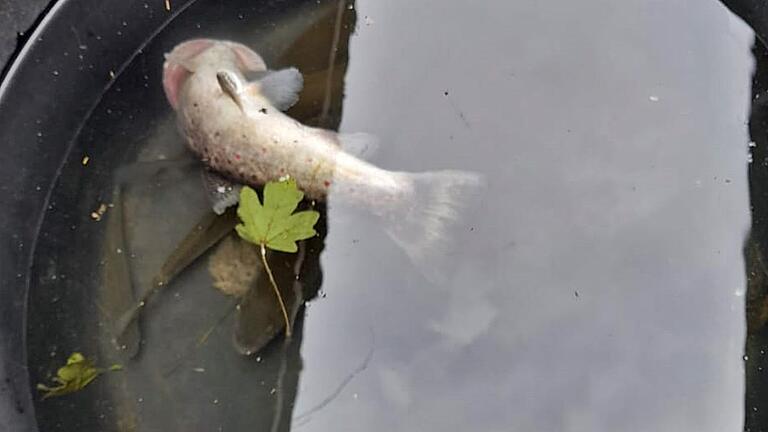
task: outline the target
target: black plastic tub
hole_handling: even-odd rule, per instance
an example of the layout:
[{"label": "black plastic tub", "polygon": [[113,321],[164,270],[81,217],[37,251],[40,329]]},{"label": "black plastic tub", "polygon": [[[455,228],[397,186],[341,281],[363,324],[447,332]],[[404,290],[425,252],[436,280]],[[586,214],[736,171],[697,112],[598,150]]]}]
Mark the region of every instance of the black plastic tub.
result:
[{"label": "black plastic tub", "polygon": [[[764,117],[767,61],[763,7],[751,1],[732,1],[732,9],[751,23],[755,34],[718,2],[587,1],[583,2],[399,0],[390,2],[342,0],[159,0],[132,2],[61,0],[52,5],[6,70],[0,100],[0,432],[72,431],[319,430],[712,430],[759,429],[765,420],[768,314],[765,270],[768,146]],[[233,300],[214,289],[208,261],[198,260],[151,302],[141,317],[142,343],[135,358],[124,359],[105,336],[110,310],[103,301],[110,257],[130,255],[136,288],[148,286],[154,271],[210,208],[200,188],[199,172],[185,168],[190,159],[161,85],[163,56],[181,41],[201,37],[234,40],[255,48],[272,68],[297,66],[306,82],[293,118],[314,126],[380,135],[383,146],[371,161],[386,169],[411,172],[450,169],[481,173],[488,182],[448,236],[461,247],[434,250],[446,265],[443,282],[430,279],[375,220],[321,204],[320,236],[309,240],[301,304],[311,299],[309,314],[300,313],[293,340],[271,339],[254,352],[232,342],[240,334]],[[46,383],[72,352],[81,352],[104,367],[121,362],[125,370],[100,377],[81,392],[44,400],[36,385]],[[115,197],[118,170],[166,158],[170,167],[179,156],[180,169],[132,177],[123,192],[126,214],[140,215],[119,232],[136,234],[130,249],[116,248],[108,235],[121,205]],[[188,353],[203,333],[206,348]],[[293,271],[286,253],[279,267]]]},{"label": "black plastic tub", "polygon": [[[0,378],[0,430],[16,431],[59,430],[124,430],[109,414],[117,409],[105,398],[73,399],[80,407],[76,416],[68,415],[74,405],[57,401],[46,402],[44,414],[34,408],[41,395],[32,393],[36,383],[47,380],[68,354],[57,347],[94,352],[95,346],[87,337],[95,327],[82,321],[82,316],[98,316],[99,310],[86,292],[100,279],[97,271],[85,261],[98,262],[103,225],[82,223],[94,202],[109,201],[113,168],[125,161],[134,160],[151,128],[168,132],[165,140],[179,149],[182,143],[172,130],[172,113],[163,95],[160,78],[164,53],[183,40],[202,36],[246,41],[261,37],[273,27],[269,24],[287,12],[301,10],[294,14],[301,22],[292,26],[299,36],[307,29],[319,28],[322,34],[303,46],[324,45],[328,27],[323,20],[333,19],[354,19],[354,10],[336,2],[194,2],[121,2],[59,1],[48,11],[8,68],[0,90],[0,143],[3,155],[0,159],[0,193],[4,210],[0,215],[0,299]],[[290,411],[276,419],[266,410],[254,420],[242,415],[231,427],[268,427],[274,423],[284,430],[290,426]],[[340,96],[326,110],[325,127],[338,125]],[[154,415],[171,419],[148,427],[171,428],[172,419],[161,405],[152,408]],[[224,423],[206,418],[184,420],[196,427],[205,427],[206,421]],[[233,349],[229,357],[236,362],[256,361],[235,355]],[[296,385],[296,373],[290,372],[285,386]],[[275,54],[269,51],[262,54],[276,64]],[[257,374],[274,375],[278,371],[267,368]],[[343,52],[333,57],[339,62],[347,62]],[[233,373],[231,386],[243,378]],[[300,345],[300,328],[297,335],[293,349]],[[85,169],[85,155],[93,162]],[[187,10],[186,19],[176,19]]]},{"label": "black plastic tub", "polygon": [[[105,89],[164,25],[172,18],[163,8],[162,3],[122,2],[58,1],[42,20],[9,68],[0,90],[0,140],[4,154],[0,161],[1,191],[4,210],[0,216],[0,236],[3,240],[0,256],[0,295],[3,299],[0,308],[1,359],[0,374],[4,380],[1,396],[0,425],[7,431],[37,431],[28,372],[25,339],[25,313],[34,247],[46,209],[50,204],[51,191],[77,136],[81,133],[84,121],[98,104]],[[131,26],[122,26],[126,20],[131,20]]]}]

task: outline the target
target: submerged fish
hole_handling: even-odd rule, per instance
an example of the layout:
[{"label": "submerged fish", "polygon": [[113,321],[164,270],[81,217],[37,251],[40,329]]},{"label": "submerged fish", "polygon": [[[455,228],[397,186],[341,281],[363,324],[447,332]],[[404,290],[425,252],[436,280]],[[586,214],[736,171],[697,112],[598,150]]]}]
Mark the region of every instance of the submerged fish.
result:
[{"label": "submerged fish", "polygon": [[[323,200],[330,197],[333,204],[343,203],[367,210],[382,218],[388,233],[417,262],[422,262],[437,243],[446,238],[446,226],[458,216],[458,210],[482,183],[480,176],[474,173],[448,170],[419,173],[394,172],[379,168],[354,155],[373,146],[373,139],[367,134],[343,134],[304,125],[283,113],[297,101],[303,84],[302,74],[295,67],[271,72],[260,56],[245,45],[229,41],[197,39],[181,43],[168,54],[164,65],[163,84],[167,99],[176,112],[179,129],[191,150],[209,168],[208,181],[215,211],[220,212],[237,202],[238,185],[247,184],[257,186],[287,176],[291,176],[310,199]],[[245,74],[258,78],[248,82]]]}]

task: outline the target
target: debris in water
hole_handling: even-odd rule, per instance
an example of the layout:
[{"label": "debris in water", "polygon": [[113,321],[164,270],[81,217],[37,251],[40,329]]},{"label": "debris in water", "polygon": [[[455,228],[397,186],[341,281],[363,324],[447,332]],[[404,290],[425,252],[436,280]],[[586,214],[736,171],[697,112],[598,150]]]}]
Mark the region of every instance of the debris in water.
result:
[{"label": "debris in water", "polygon": [[107,369],[95,368],[92,362],[84,357],[81,353],[75,352],[69,356],[66,365],[58,369],[57,376],[51,380],[56,384],[51,387],[41,384],[37,384],[37,389],[43,393],[43,399],[54,396],[61,396],[79,391],[89,384],[102,373],[106,371],[118,371],[123,369],[121,365],[113,365]]},{"label": "debris in water", "polygon": [[88,165],[90,159],[89,156],[85,155],[82,159],[81,163],[82,163],[83,167],[84,166]]},{"label": "debris in water", "polygon": [[658,102],[660,100],[658,96],[652,95],[648,97],[651,102]]},{"label": "debris in water", "polygon": [[170,11],[171,9],[171,7],[170,0],[165,0],[164,2],[166,11]]},{"label": "debris in water", "polygon": [[209,270],[213,280],[213,286],[226,295],[241,297],[246,294],[262,270],[259,247],[237,237],[227,237],[210,257],[209,264]]},{"label": "debris in water", "polygon": [[[93,211],[90,215],[91,218],[96,221],[101,221],[101,220],[103,216],[106,212],[108,208],[107,204],[101,203],[97,210]],[[87,160],[84,164],[84,166],[87,162]]]}]

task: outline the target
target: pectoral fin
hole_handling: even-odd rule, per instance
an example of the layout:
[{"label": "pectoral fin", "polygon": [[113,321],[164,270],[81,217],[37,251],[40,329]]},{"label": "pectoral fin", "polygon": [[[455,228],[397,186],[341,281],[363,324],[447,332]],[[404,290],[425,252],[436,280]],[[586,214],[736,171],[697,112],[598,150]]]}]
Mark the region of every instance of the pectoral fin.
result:
[{"label": "pectoral fin", "polygon": [[264,112],[263,107],[256,107],[248,100],[247,96],[266,98],[275,108],[281,111],[287,110],[299,100],[299,94],[303,87],[303,78],[300,72],[295,68],[288,68],[278,71],[268,72],[258,80],[250,83],[245,82],[242,77],[232,71],[224,70],[217,72],[217,80],[223,92],[231,98],[244,112],[259,111]]},{"label": "pectoral fin", "polygon": [[249,91],[255,91],[259,92],[271,102],[274,107],[281,111],[285,111],[295,104],[299,99],[299,94],[303,87],[303,75],[295,68],[291,67],[277,71],[272,71],[255,83],[251,84]]}]

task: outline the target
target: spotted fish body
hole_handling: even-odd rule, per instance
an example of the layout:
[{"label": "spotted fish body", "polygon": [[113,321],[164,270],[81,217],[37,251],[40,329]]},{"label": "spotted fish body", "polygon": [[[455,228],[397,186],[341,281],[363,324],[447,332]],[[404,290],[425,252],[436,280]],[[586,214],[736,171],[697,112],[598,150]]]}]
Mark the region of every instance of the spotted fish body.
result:
[{"label": "spotted fish body", "polygon": [[[456,219],[464,198],[476,191],[481,182],[479,175],[458,171],[442,171],[422,173],[408,173],[383,170],[343,150],[366,140],[358,134],[345,135],[304,125],[282,112],[296,102],[302,86],[301,74],[293,68],[270,72],[259,55],[244,45],[229,41],[198,39],[182,43],[166,56],[163,81],[166,94],[177,115],[178,126],[191,151],[199,157],[209,169],[236,183],[257,186],[287,176],[293,178],[308,198],[322,200],[330,198],[333,203],[345,203],[369,210],[387,221],[386,230],[417,262],[444,236],[447,224]],[[260,79],[248,83],[245,78],[245,73],[260,75]]]},{"label": "spotted fish body", "polygon": [[[369,202],[394,201],[409,186],[398,174],[378,168],[341,150],[339,136],[333,132],[303,125],[285,114],[261,91],[264,86],[257,82],[243,87],[240,94],[233,95],[224,90],[217,76],[223,71],[240,82],[245,82],[236,50],[229,45],[211,41],[206,49],[180,64],[189,71],[177,93],[176,109],[179,127],[191,150],[211,169],[241,184],[258,185],[290,175],[309,198],[322,200],[326,198],[332,186],[346,202]],[[278,99],[278,104],[285,108],[295,100],[295,93],[301,88],[293,82],[278,82],[272,85],[295,86],[288,90],[288,103]],[[254,62],[258,69],[247,72],[267,72],[266,67]],[[193,41],[187,44],[204,44],[207,42]],[[174,53],[170,53],[169,63],[174,61]],[[290,77],[293,68],[283,72]],[[185,50],[184,44],[176,50]],[[344,186],[343,192],[339,190],[340,184]],[[248,55],[258,56],[252,52]]]}]

